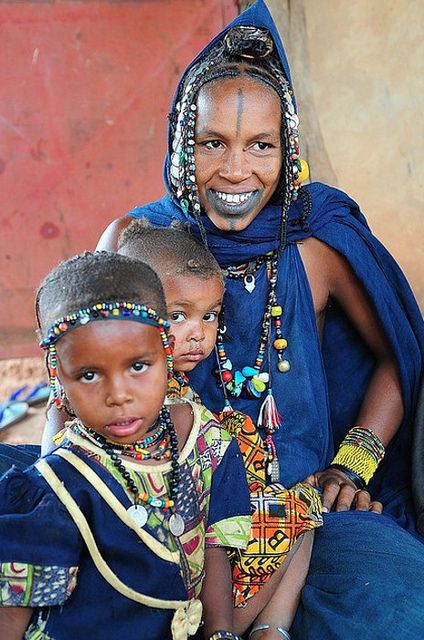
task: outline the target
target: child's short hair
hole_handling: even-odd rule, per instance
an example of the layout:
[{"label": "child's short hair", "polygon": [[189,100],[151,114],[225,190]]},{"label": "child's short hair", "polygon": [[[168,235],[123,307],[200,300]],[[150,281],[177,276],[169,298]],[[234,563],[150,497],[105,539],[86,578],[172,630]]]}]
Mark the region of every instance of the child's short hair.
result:
[{"label": "child's short hair", "polygon": [[92,306],[96,303],[117,301],[144,304],[155,309],[160,317],[166,318],[166,305],[162,285],[156,273],[147,265],[135,259],[112,252],[101,251],[99,252],[85,252],[62,262],[50,272],[42,282],[37,292],[36,301],[36,314],[41,336],[44,337],[50,326],[60,317],[68,315],[79,309]]},{"label": "child's short hair", "polygon": [[191,275],[204,279],[216,277],[224,284],[223,276],[218,263],[211,253],[195,238],[189,232],[186,226],[176,220],[167,227],[157,227],[152,225],[147,218],[134,219],[120,235],[118,241],[118,253],[144,261],[158,273],[159,277]]}]

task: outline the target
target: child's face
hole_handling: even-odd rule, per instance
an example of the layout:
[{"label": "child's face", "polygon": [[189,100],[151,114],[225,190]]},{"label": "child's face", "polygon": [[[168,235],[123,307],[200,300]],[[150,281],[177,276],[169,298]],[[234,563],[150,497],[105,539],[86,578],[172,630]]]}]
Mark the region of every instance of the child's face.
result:
[{"label": "child's face", "polygon": [[72,409],[83,424],[109,439],[121,443],[128,443],[142,438],[157,418],[164,401],[167,385],[167,374],[166,359],[158,329],[152,326],[124,320],[94,321],[71,331],[57,343],[58,375]]},{"label": "child's face", "polygon": [[192,275],[166,278],[163,284],[171,326],[170,333],[175,337],[174,356],[174,370],[182,372],[189,372],[201,361],[208,357],[215,345],[218,325],[218,316],[221,309],[224,292],[223,285],[219,278],[215,277],[204,279]]}]

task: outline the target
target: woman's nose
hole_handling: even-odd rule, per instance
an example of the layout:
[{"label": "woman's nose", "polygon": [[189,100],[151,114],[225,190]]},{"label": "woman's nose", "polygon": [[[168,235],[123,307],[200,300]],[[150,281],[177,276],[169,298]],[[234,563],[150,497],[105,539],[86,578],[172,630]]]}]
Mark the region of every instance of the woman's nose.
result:
[{"label": "woman's nose", "polygon": [[232,182],[238,182],[244,180],[250,176],[252,172],[246,154],[242,148],[237,148],[235,149],[228,149],[226,153],[223,155],[219,173],[220,176]]}]

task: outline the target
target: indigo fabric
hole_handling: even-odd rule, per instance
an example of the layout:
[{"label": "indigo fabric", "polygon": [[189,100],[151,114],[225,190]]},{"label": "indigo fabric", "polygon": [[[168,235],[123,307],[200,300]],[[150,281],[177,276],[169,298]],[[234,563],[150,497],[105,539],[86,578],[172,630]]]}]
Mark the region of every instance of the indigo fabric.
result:
[{"label": "indigo fabric", "polygon": [[[385,516],[353,511],[327,514],[323,528],[316,533],[311,567],[292,632],[293,640],[370,640],[376,638],[418,638],[424,627],[423,615],[424,589],[421,578],[424,554],[423,538],[417,533],[411,488],[411,459],[414,413],[419,388],[424,348],[424,324],[412,293],[399,267],[370,230],[357,204],[342,191],[320,183],[313,183],[304,187],[310,194],[312,205],[307,227],[300,227],[301,201],[294,202],[289,209],[288,243],[279,260],[277,299],[283,310],[283,335],[289,340],[285,355],[292,365],[289,373],[279,374],[272,363],[274,395],[284,422],[275,437],[281,469],[281,481],[288,486],[327,466],[344,435],[353,426],[374,365],[373,357],[336,304],[328,310],[322,347],[319,342],[311,293],[297,243],[312,235],[340,252],[346,259],[372,301],[397,360],[401,381],[405,413],[403,422],[370,486],[371,496],[384,502]],[[241,280],[227,280],[225,298],[226,352],[236,369],[255,362],[268,286],[263,265],[256,275],[256,285],[252,294],[246,291]],[[203,215],[209,247],[222,267],[246,262],[279,246],[281,210],[277,205],[267,205],[246,230],[239,232],[221,232]],[[158,226],[167,226],[173,218],[188,222],[194,235],[201,237],[195,221],[184,214],[171,194],[166,178],[169,157],[165,163],[165,182],[170,194],[155,202],[136,208],[127,215],[146,218]],[[216,363],[213,355],[190,374],[190,381],[208,408],[220,412],[224,397],[210,373]],[[268,28],[278,49],[287,78],[290,74],[282,43],[265,3],[259,0],[225,29],[223,34],[236,23]],[[257,420],[261,400],[237,398],[232,401],[234,408]],[[215,38],[198,57],[203,56],[215,42]]]}]

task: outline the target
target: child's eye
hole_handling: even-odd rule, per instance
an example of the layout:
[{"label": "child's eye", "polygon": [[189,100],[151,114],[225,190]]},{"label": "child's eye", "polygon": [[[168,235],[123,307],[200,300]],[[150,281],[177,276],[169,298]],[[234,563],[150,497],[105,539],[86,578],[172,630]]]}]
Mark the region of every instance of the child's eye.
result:
[{"label": "child's eye", "polygon": [[87,371],[83,373],[82,373],[79,378],[81,382],[88,383],[96,381],[98,378],[98,374],[93,371]]},{"label": "child's eye", "polygon": [[203,318],[205,322],[213,322],[217,320],[218,316],[218,312],[209,312],[205,314]]},{"label": "child's eye", "polygon": [[170,314],[170,321],[173,323],[180,323],[184,321],[185,320],[185,316],[183,312],[174,312]]},{"label": "child's eye", "polygon": [[142,373],[146,371],[148,367],[148,365],[147,364],[143,362],[137,361],[132,364],[132,370],[137,373]]}]

